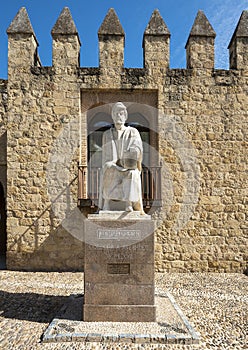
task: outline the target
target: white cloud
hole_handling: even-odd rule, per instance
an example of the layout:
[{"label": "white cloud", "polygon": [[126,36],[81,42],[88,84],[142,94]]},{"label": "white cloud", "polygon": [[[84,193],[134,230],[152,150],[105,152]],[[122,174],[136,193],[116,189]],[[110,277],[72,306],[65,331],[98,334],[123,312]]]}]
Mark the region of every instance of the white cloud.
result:
[{"label": "white cloud", "polygon": [[211,5],[207,10],[207,16],[213,27],[216,33],[215,48],[215,67],[220,68],[229,69],[229,53],[227,49],[228,46],[237,24],[241,14],[243,10],[247,9],[247,1],[241,0],[237,1],[231,0],[227,0],[225,1],[215,1]]},{"label": "white cloud", "polygon": [[[220,69],[229,69],[229,53],[227,48],[236,27],[239,19],[241,15],[242,11],[248,9],[247,0],[211,0],[207,6],[202,6],[199,3],[199,9],[201,8],[203,10],[214,29],[216,33],[215,46],[215,68]],[[182,43],[177,43],[177,47],[173,45],[171,52],[171,59],[172,63],[175,61],[177,65],[181,67],[185,66],[185,59],[184,46],[187,42],[180,42]]]}]

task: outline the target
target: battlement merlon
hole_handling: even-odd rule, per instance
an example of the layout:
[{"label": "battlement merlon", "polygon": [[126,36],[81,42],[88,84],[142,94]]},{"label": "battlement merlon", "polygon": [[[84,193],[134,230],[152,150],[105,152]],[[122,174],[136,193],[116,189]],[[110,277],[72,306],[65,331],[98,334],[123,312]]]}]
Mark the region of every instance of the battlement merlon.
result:
[{"label": "battlement merlon", "polygon": [[195,19],[192,27],[185,47],[186,51],[186,60],[188,69],[207,69],[214,70],[214,42],[216,34],[213,28],[205,15],[203,11],[199,10]]},{"label": "battlement merlon", "polygon": [[233,35],[231,39],[228,47],[229,51],[229,59],[230,69],[247,69],[248,67],[248,10],[244,10],[241,15],[238,23]]},{"label": "battlement merlon", "polygon": [[98,31],[99,49],[99,64],[100,68],[112,68],[121,70],[124,66],[124,54],[125,38],[125,34],[121,24],[117,15],[114,9],[110,8],[100,27]]},{"label": "battlement merlon", "polygon": [[[13,20],[7,30],[8,38],[8,75],[9,79],[18,72],[22,74],[30,74],[30,67],[41,67],[41,63],[38,55],[38,42],[26,10],[23,6]],[[99,45],[99,59],[100,75],[110,75],[111,70],[115,75],[123,72],[124,62],[125,33],[115,12],[111,7],[98,31]],[[160,71],[164,75],[167,68],[169,68],[170,52],[170,33],[165,23],[158,10],[155,10],[145,30],[143,38],[143,51],[144,67],[148,75],[156,74]],[[61,13],[51,32],[53,39],[53,66],[55,69],[55,74],[58,74],[60,68],[70,67],[77,68],[80,66],[80,39],[69,9],[66,6]],[[198,11],[186,44],[187,66],[188,69],[202,69],[209,73],[214,70],[214,42],[216,34],[203,11]],[[248,66],[248,10],[242,12],[241,16],[228,47],[229,51],[230,69],[247,70]]]},{"label": "battlement merlon", "polygon": [[40,60],[38,54],[38,47],[39,45],[37,40],[26,10],[23,6],[17,14],[11,23],[7,30],[8,38],[8,76],[11,77],[11,74],[15,74],[15,70],[19,71],[19,67],[22,66],[22,72],[29,74],[31,66],[41,66]]},{"label": "battlement merlon", "polygon": [[80,50],[81,44],[78,32],[68,7],[64,7],[52,29],[51,33],[53,40],[53,58],[52,62],[54,67],[71,67],[69,66],[80,67]]},{"label": "battlement merlon", "polygon": [[168,28],[160,14],[156,8],[153,13],[143,35],[143,60],[144,68],[148,69],[148,72],[150,72],[155,68],[169,68],[170,52],[170,32]]}]

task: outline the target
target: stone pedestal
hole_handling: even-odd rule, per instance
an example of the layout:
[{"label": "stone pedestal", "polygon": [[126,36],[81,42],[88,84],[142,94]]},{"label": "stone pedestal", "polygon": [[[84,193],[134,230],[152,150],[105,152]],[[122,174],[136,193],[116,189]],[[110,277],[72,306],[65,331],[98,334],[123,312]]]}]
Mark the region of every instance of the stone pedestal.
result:
[{"label": "stone pedestal", "polygon": [[90,215],[85,222],[85,264],[84,271],[85,281],[84,294],[84,321],[143,322],[152,322],[156,320],[156,315],[154,303],[154,223],[148,215],[144,216],[136,212],[127,213],[122,211],[118,212],[104,212],[98,214]]}]

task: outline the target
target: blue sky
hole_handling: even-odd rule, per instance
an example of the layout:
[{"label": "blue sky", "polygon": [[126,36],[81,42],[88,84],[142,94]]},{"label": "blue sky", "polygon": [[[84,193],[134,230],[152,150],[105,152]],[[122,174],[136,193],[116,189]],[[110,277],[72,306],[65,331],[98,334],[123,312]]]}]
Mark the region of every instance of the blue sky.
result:
[{"label": "blue sky", "polygon": [[10,0],[1,3],[0,40],[0,78],[7,78],[7,37],[6,30],[18,11],[22,6],[26,7],[39,44],[39,55],[44,66],[50,66],[52,61],[52,40],[50,32],[64,6],[69,7],[82,43],[81,52],[81,66],[85,67],[98,66],[98,43],[97,32],[109,8],[114,7],[126,34],[125,53],[125,67],[142,67],[143,62],[142,39],[144,31],[154,9],[159,10],[171,33],[171,45],[170,68],[185,68],[185,51],[184,47],[196,15],[199,9],[204,11],[217,34],[215,44],[216,50],[215,67],[228,69],[228,52],[227,48],[242,11],[248,9],[248,0],[93,0],[89,1],[83,0]]}]

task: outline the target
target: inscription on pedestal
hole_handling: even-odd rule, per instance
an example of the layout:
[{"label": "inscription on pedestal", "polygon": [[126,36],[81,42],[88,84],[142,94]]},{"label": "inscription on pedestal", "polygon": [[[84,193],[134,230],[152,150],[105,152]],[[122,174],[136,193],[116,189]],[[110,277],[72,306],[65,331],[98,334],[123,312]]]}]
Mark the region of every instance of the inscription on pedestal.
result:
[{"label": "inscription on pedestal", "polygon": [[130,274],[130,264],[126,264],[118,263],[116,264],[107,264],[107,273],[110,274]]},{"label": "inscription on pedestal", "polygon": [[124,240],[128,239],[135,240],[140,240],[141,236],[141,231],[139,230],[135,230],[111,229],[98,229],[97,234],[98,239],[102,239],[121,240],[125,239]]}]

